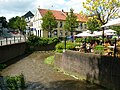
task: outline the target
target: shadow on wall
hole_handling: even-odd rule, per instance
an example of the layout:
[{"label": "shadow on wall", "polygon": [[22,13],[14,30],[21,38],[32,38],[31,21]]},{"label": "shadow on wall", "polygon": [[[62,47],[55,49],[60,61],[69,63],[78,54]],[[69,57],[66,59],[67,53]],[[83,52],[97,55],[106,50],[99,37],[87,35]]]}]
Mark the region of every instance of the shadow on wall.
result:
[{"label": "shadow on wall", "polygon": [[1,64],[4,64],[8,66],[13,64],[17,62],[30,55],[31,54],[33,53],[26,53],[28,54],[24,54],[20,56],[10,59],[7,61]]},{"label": "shadow on wall", "polygon": [[116,58],[109,56],[103,56],[99,57],[89,57],[90,72],[89,73],[88,72],[86,76],[87,80],[88,80],[94,83],[97,83],[108,88],[108,89],[112,89],[119,90],[120,88],[119,83],[120,85],[119,80],[120,82],[120,58]]},{"label": "shadow on wall", "polygon": [[[67,51],[62,54],[63,55],[57,54],[55,56],[55,65],[59,67],[67,72],[71,72],[69,73],[75,74],[75,73],[79,75],[84,78],[85,78],[89,81],[95,83],[100,84],[100,85],[111,89],[118,90],[120,89],[120,82],[119,84],[120,78],[120,58],[115,58],[111,56],[104,56],[93,54],[87,53],[83,53],[74,51],[66,50]],[[61,59],[60,57],[61,55]]]}]

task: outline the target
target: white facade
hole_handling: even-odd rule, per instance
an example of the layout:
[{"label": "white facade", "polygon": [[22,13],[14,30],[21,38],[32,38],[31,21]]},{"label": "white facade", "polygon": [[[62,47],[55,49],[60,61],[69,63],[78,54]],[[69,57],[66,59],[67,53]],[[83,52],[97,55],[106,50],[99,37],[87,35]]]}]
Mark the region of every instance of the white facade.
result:
[{"label": "white facade", "polygon": [[43,31],[41,26],[42,22],[41,18],[42,20],[42,17],[39,12],[38,9],[37,10],[34,16],[33,21],[33,28],[36,28],[33,30],[33,34],[40,37],[43,37]]},{"label": "white facade", "polygon": [[[40,13],[38,8],[33,18],[33,28],[35,28],[35,30],[33,30],[33,34],[40,37],[47,37],[48,36],[48,32],[47,31],[43,31],[41,24],[42,24],[42,15]],[[57,28],[54,29],[52,33],[52,36],[56,36],[61,37],[65,36],[65,35],[66,30],[65,32],[64,27],[65,21],[64,20],[57,20],[58,23]],[[82,31],[86,29],[86,24],[85,24],[81,22],[79,22],[79,25],[77,29],[76,27],[76,31]],[[68,32],[67,35],[70,35],[70,32]]]}]

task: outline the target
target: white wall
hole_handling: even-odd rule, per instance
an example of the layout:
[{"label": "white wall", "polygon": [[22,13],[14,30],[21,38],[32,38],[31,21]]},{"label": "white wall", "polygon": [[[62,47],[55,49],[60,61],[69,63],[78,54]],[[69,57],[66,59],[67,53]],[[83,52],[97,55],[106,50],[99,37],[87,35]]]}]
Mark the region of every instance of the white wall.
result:
[{"label": "white wall", "polygon": [[[43,37],[43,31],[42,31],[42,27],[41,28],[42,20],[41,19],[42,19],[42,16],[40,15],[39,10],[37,9],[36,13],[35,12],[34,19],[33,19],[33,27],[36,28],[36,31],[34,31],[34,35],[40,36]],[[41,33],[40,33],[41,32]],[[40,35],[41,34],[41,35]]]}]

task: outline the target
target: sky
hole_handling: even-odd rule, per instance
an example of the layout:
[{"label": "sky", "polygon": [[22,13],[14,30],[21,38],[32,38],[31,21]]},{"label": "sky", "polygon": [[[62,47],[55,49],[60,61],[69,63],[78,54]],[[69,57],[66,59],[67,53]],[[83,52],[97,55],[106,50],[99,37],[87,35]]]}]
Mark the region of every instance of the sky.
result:
[{"label": "sky", "polygon": [[69,11],[71,7],[72,8],[75,10],[73,11],[78,13],[84,9],[82,5],[82,2],[86,1],[84,0],[0,0],[0,17],[3,16],[7,18],[7,20],[13,17],[17,16],[21,16],[25,14],[29,11],[31,11],[34,15],[38,7],[42,9],[46,9],[57,10],[61,10],[63,9],[65,11]]}]

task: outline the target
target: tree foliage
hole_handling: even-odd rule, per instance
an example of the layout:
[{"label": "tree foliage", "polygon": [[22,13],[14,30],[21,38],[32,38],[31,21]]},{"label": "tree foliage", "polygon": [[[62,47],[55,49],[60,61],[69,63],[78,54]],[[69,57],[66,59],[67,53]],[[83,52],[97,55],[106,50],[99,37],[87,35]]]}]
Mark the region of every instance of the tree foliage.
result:
[{"label": "tree foliage", "polygon": [[120,0],[86,0],[86,2],[83,2],[84,9],[85,7],[86,9],[90,14],[95,15],[96,15],[98,20],[99,20],[102,25],[107,23],[109,19],[117,17],[119,12],[118,11],[119,8],[118,8],[120,5]]},{"label": "tree foliage", "polygon": [[17,16],[15,17],[14,17],[10,19],[9,20],[8,26],[13,29],[20,29],[18,30],[22,31],[26,29],[26,25],[27,25],[25,21],[24,17],[21,17]]},{"label": "tree foliage", "polygon": [[73,33],[72,32],[74,31],[77,26],[78,28],[78,24],[77,17],[73,12],[75,10],[71,9],[70,10],[70,11],[67,15],[64,27],[65,30],[71,31],[71,36]]},{"label": "tree foliage", "polygon": [[43,30],[47,30],[50,34],[49,36],[50,38],[52,34],[51,33],[54,27],[55,29],[57,26],[57,22],[53,14],[49,9],[46,14],[42,17],[43,22],[42,25]]},{"label": "tree foliage", "polygon": [[0,23],[2,23],[2,27],[5,28],[7,28],[7,22],[6,17],[2,17],[4,16],[0,17]]},{"label": "tree foliage", "polygon": [[117,33],[119,36],[120,34],[120,26],[111,26],[110,28],[118,32]]},{"label": "tree foliage", "polygon": [[87,28],[93,32],[93,31],[100,30],[100,26],[101,26],[99,21],[98,21],[96,17],[89,17],[87,23]]}]

